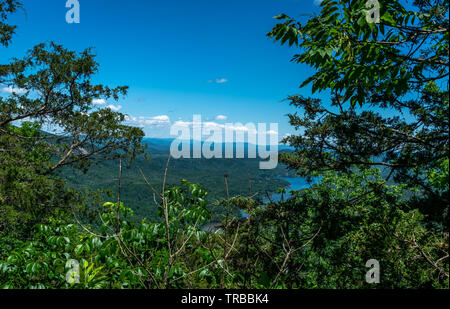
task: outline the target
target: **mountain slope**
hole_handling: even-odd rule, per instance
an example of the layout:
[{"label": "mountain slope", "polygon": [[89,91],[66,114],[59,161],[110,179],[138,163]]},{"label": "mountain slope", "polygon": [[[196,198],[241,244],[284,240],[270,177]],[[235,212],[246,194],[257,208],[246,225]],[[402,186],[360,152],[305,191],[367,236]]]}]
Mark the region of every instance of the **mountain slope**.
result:
[{"label": "mountain slope", "polygon": [[[242,195],[247,196],[249,192],[249,178],[251,187],[251,193],[263,198],[266,196],[266,192],[273,193],[278,187],[286,187],[289,183],[278,177],[293,176],[292,172],[287,171],[281,164],[275,170],[259,170],[260,159],[203,159],[171,159],[167,179],[167,185],[180,185],[182,178],[194,183],[198,183],[208,191],[208,200],[210,204],[221,198],[226,198],[226,189],[224,183],[224,175],[228,174],[228,180],[230,195]],[[155,205],[152,191],[146,184],[139,170],[141,169],[148,180],[157,190],[161,189],[165,168],[170,150],[171,139],[145,139],[144,143],[148,145],[147,154],[151,157],[149,162],[143,156],[139,157],[128,167],[123,168],[121,192],[121,200],[135,211],[138,217],[151,219],[155,218],[157,209]],[[117,193],[119,166],[119,162],[103,162],[92,167],[87,174],[67,168],[62,171],[62,176],[67,179],[68,185],[77,189],[102,189],[111,190],[115,197]],[[222,210],[215,207],[213,211],[221,214]]]}]

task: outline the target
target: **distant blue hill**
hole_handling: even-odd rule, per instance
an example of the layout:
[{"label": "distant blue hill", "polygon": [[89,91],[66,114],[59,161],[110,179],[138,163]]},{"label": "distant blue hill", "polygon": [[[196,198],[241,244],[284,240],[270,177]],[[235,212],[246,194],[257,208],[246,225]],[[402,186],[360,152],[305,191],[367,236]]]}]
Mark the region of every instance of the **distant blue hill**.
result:
[{"label": "distant blue hill", "polygon": [[[144,138],[143,143],[147,145],[150,152],[154,152],[161,153],[159,152],[167,153],[170,151],[170,147],[172,143],[175,139],[173,138]],[[232,143],[234,151],[237,149],[244,149],[246,155],[247,155],[247,151],[249,147],[254,147],[254,144],[244,143]],[[278,151],[282,152],[283,151],[292,151],[295,149],[289,146],[280,144],[278,147]],[[222,148],[224,151],[226,146],[230,147],[230,143],[222,143]],[[193,140],[189,140],[192,149],[194,142]],[[205,143],[202,141],[202,145]],[[214,146],[214,142],[212,145]]]}]

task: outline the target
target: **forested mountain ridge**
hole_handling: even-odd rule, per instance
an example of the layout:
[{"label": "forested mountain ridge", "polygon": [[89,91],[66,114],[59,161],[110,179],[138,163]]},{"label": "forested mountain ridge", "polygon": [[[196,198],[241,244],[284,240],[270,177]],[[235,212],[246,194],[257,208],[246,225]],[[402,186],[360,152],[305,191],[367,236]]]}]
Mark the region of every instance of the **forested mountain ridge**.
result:
[{"label": "forested mountain ridge", "polygon": [[[227,175],[230,195],[252,196],[256,199],[265,199],[280,188],[284,188],[290,184],[278,177],[295,177],[295,173],[288,170],[281,164],[275,170],[259,170],[260,159],[202,159],[172,159],[169,164],[167,180],[167,186],[179,186],[183,179],[193,183],[197,183],[208,192],[207,199],[212,210],[214,208],[212,204],[218,200],[226,198],[227,194],[225,185],[224,176]],[[142,155],[136,158],[129,167],[124,165],[122,177],[122,201],[134,210],[137,218],[155,220],[157,208],[154,202],[153,193],[140,172],[142,171],[148,181],[157,189],[161,189],[165,168],[170,152],[171,139],[153,139],[145,138],[142,143],[147,146],[145,153],[149,157]],[[69,186],[79,190],[90,189],[96,190],[98,189],[109,190],[113,192],[113,196],[117,196],[117,186],[119,171],[119,161],[107,161],[91,167],[86,174],[69,168],[62,169],[61,176],[67,180]],[[233,143],[233,147],[242,147],[247,150],[248,145],[237,146]],[[223,210],[215,208],[215,212],[223,214]]]}]

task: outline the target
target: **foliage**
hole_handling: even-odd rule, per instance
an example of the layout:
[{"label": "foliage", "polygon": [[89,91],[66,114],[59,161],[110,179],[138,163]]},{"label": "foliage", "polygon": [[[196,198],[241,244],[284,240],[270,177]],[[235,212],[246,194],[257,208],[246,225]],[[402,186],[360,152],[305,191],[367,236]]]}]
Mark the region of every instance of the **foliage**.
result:
[{"label": "foliage", "polygon": [[57,44],[51,43],[36,45],[23,59],[16,59],[11,63],[0,67],[0,82],[14,90],[11,95],[6,98],[0,98],[0,127],[2,134],[8,134],[7,126],[20,121],[30,119],[57,129],[58,137],[51,135],[43,136],[48,139],[48,148],[52,155],[57,158],[56,162],[42,173],[48,174],[52,173],[62,166],[70,165],[85,171],[93,162],[120,158],[133,158],[143,151],[141,141],[144,134],[141,129],[124,125],[125,115],[115,112],[108,108],[96,108],[93,100],[118,100],[119,96],[127,94],[127,87],[121,87],[111,88],[107,86],[92,84],[91,78],[98,70],[98,65],[95,61],[92,51],[88,49],[79,54],[68,50]]},{"label": "foliage", "polygon": [[[99,213],[100,227],[93,231],[88,227],[52,219],[47,225],[37,224],[33,241],[23,241],[8,237],[2,238],[0,246],[0,285],[9,288],[200,288],[238,287],[267,288],[372,288],[364,279],[367,259],[378,258],[382,266],[381,288],[442,288],[448,286],[448,265],[444,261],[448,236],[440,236],[439,231],[425,228],[422,223],[423,215],[400,200],[402,186],[385,186],[377,168],[352,175],[330,173],[309,189],[294,193],[285,201],[263,205],[246,198],[231,198],[228,203],[249,210],[249,219],[240,222],[231,218],[223,223],[221,231],[204,231],[199,228],[209,217],[205,201],[206,191],[185,181],[181,187],[166,188],[159,210],[160,222],[144,221],[137,223],[132,220],[133,212],[121,203],[105,203]],[[66,276],[70,270],[72,258],[80,264],[79,283],[67,283]],[[439,261],[426,263],[420,258]]]},{"label": "foliage", "polygon": [[6,22],[8,15],[13,13],[17,11],[17,9],[21,8],[21,3],[16,0],[1,0],[0,3],[0,44],[6,46],[9,44],[15,32],[16,26],[7,24]]},{"label": "foliage", "polygon": [[[442,1],[433,1],[431,8],[421,3],[417,12],[407,11],[396,1],[383,1],[380,8],[381,24],[367,23],[365,16],[365,1],[334,1],[324,0],[320,15],[311,18],[304,26],[283,15],[276,18],[288,21],[276,26],[269,36],[283,42],[288,38],[304,52],[294,57],[295,61],[308,64],[318,71],[301,85],[312,83],[312,90],[329,90],[333,109],[328,109],[321,100],[295,95],[288,98],[291,104],[304,110],[304,116],[290,115],[290,123],[297,128],[305,128],[304,136],[292,136],[284,140],[297,148],[297,153],[284,155],[282,160],[303,174],[319,170],[349,170],[354,165],[383,166],[391,168],[399,181],[409,181],[430,189],[420,178],[420,169],[435,169],[437,163],[448,155],[448,17],[448,10]],[[412,121],[395,114],[394,111],[408,113]],[[358,109],[354,106],[358,102],[362,107],[365,103],[370,109]]]},{"label": "foliage", "polygon": [[[209,219],[205,200],[206,192],[197,185],[184,182],[182,187],[170,187],[166,189],[159,214],[161,219],[159,223],[151,223],[144,220],[138,224],[128,220],[133,216],[133,211],[125,207],[122,202],[104,204],[99,216],[101,223],[98,231],[90,231],[88,227],[53,219],[46,225],[38,224],[33,235],[34,241],[23,241],[10,237],[3,237],[0,242],[0,286],[4,288],[160,288],[173,288],[191,286],[217,286],[221,272],[212,272],[220,267],[220,262],[212,257],[217,250],[215,243],[216,234],[203,231],[199,227]],[[72,269],[71,260],[76,260],[80,272],[71,278],[78,278],[78,283],[65,280]]]},{"label": "foliage", "polygon": [[[289,114],[290,124],[304,133],[286,138],[285,142],[296,148],[296,152],[283,154],[281,160],[301,175],[324,177],[321,186],[334,177],[332,182],[340,191],[332,187],[320,192],[316,200],[298,200],[308,209],[311,205],[324,226],[313,247],[322,243],[322,249],[311,251],[315,260],[311,262],[319,273],[316,279],[311,273],[307,278],[312,287],[358,287],[354,271],[370,258],[377,256],[386,269],[383,287],[437,287],[444,283],[448,286],[448,270],[441,269],[448,260],[448,208],[449,96],[448,92],[449,40],[448,7],[445,1],[415,1],[415,11],[408,10],[397,0],[380,2],[380,23],[370,22],[367,17],[366,1],[340,1],[324,0],[321,4],[321,12],[303,24],[283,14],[276,17],[284,22],[275,26],[268,36],[283,44],[288,42],[302,51],[292,61],[309,65],[317,71],[300,86],[312,85],[312,92],[327,90],[331,104],[319,99],[295,95],[289,97],[290,104],[302,110],[302,114]],[[382,169],[383,177],[375,187],[364,188],[366,184],[357,178],[368,174],[375,166]],[[349,190],[358,192],[356,205],[341,195]],[[400,190],[393,195],[387,191],[393,179]],[[426,269],[433,266],[438,275]],[[328,284],[322,277],[332,276]],[[358,217],[351,220],[352,213]]]},{"label": "foliage", "polygon": [[52,216],[67,216],[71,207],[78,207],[80,203],[80,198],[76,192],[65,187],[64,181],[55,177],[43,175],[42,171],[50,167],[52,163],[47,148],[47,144],[40,139],[40,125],[35,122],[24,122],[21,127],[8,126],[7,131],[12,134],[0,134],[0,237],[9,236],[25,237],[30,234],[33,226],[39,222],[43,223]]},{"label": "foliage", "polygon": [[[71,209],[84,207],[81,201],[85,198],[73,190],[66,188],[64,180],[57,176],[60,167],[71,166],[84,172],[94,163],[118,158],[131,160],[144,151],[141,141],[144,134],[141,129],[127,126],[122,123],[126,116],[106,108],[97,108],[94,104],[94,100],[119,99],[119,95],[126,94],[127,87],[111,88],[107,86],[94,84],[90,81],[99,68],[92,50],[88,49],[78,54],[53,43],[36,45],[23,59],[13,59],[11,63],[0,65],[0,84],[11,89],[11,93],[0,97],[0,235],[15,235],[26,239],[36,223],[45,223],[47,219],[53,216],[66,216]],[[5,24],[8,15],[16,11],[21,5],[18,1],[2,0],[0,4],[0,26],[1,44],[7,45],[16,27]],[[43,126],[56,128],[55,134],[49,134],[40,130]]]}]

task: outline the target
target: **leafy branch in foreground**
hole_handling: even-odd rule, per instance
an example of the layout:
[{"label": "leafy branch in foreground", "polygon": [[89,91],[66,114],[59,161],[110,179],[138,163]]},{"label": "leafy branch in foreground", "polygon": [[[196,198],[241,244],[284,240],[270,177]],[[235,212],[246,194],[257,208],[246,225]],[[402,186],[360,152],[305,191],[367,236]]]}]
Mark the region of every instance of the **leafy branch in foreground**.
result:
[{"label": "leafy branch in foreground", "polygon": [[3,135],[11,132],[11,124],[30,119],[56,129],[55,134],[41,137],[47,139],[49,151],[58,160],[45,173],[51,173],[60,167],[70,165],[86,170],[95,161],[105,160],[128,157],[132,159],[143,150],[141,141],[144,134],[141,129],[123,125],[125,115],[115,112],[108,108],[98,108],[95,104],[96,100],[103,102],[110,99],[118,100],[119,96],[127,94],[127,87],[112,88],[102,85],[92,84],[91,80],[93,75],[98,71],[98,65],[94,59],[94,55],[90,49],[78,54],[52,42],[47,46],[42,44],[35,47],[22,59],[16,59],[10,64],[1,66],[0,73],[0,82],[14,90],[8,98],[0,98],[0,129]]},{"label": "leafy branch in foreground", "polygon": [[[374,186],[366,186],[361,183],[359,188],[348,183],[349,187],[360,194],[345,202],[350,211],[356,211],[362,204],[364,212],[371,209],[369,198],[383,199],[384,191],[392,183],[398,184],[401,191],[394,197],[386,197],[389,206],[384,215],[374,210],[368,224],[379,222],[375,234],[386,235],[394,246],[386,252],[376,243],[367,243],[356,257],[362,258],[366,251],[396,265],[387,276],[389,280],[398,276],[408,277],[413,286],[448,284],[448,269],[443,269],[448,257],[448,218],[449,88],[449,14],[447,1],[414,1],[414,10],[408,10],[398,0],[380,1],[380,23],[370,23],[367,19],[366,0],[342,1],[323,0],[319,14],[302,23],[283,14],[276,17],[280,21],[267,36],[283,44],[287,42],[300,51],[291,61],[312,66],[316,72],[302,83],[301,88],[310,85],[313,94],[320,90],[327,93],[329,99],[318,99],[295,94],[286,99],[302,112],[289,114],[289,123],[303,134],[289,136],[284,141],[295,148],[295,152],[282,154],[280,160],[304,177],[329,177],[334,174],[337,183],[357,174],[365,174],[376,168],[384,178]],[[316,214],[325,224],[341,230],[349,229],[355,238],[337,232],[324,235],[323,248],[311,251],[319,258],[323,259],[334,250],[334,243],[340,243],[351,251],[359,247],[369,236],[360,232],[360,220],[350,220],[333,211],[333,205],[340,193],[332,189],[333,195],[323,191],[314,211],[321,205],[326,205],[327,212]],[[325,263],[324,273],[329,273],[332,267],[341,276],[353,277],[351,261],[339,259],[341,266],[331,267],[334,262]],[[413,276],[418,276],[425,264],[429,264],[438,275],[435,281],[419,283]],[[417,263],[408,263],[414,259],[405,256],[396,263],[389,257],[398,250],[406,250],[411,254],[417,254],[414,258]],[[316,280],[309,276],[307,284],[312,284]],[[356,261],[339,251],[338,255]],[[400,236],[404,244],[391,236]],[[320,270],[320,263],[312,262]],[[316,202],[305,200],[306,205]],[[366,233],[375,233],[367,228]],[[424,254],[423,247],[430,252]],[[402,231],[392,230],[394,226]],[[372,251],[376,247],[380,252]]]},{"label": "leafy branch in foreground", "polygon": [[19,1],[15,0],[0,0],[0,45],[8,46],[15,32],[16,26],[7,24],[6,22],[9,15],[17,11],[22,5]]},{"label": "leafy branch in foreground", "polygon": [[[14,59],[8,64],[0,64],[0,85],[9,90],[7,94],[0,97],[0,235],[11,234],[26,238],[36,223],[45,223],[53,216],[63,216],[73,207],[84,208],[83,201],[86,197],[72,190],[65,188],[64,181],[58,177],[58,172],[62,166],[71,166],[86,172],[93,163],[117,158],[131,160],[144,151],[144,147],[141,142],[144,135],[141,129],[123,125],[125,116],[108,108],[100,108],[94,103],[110,100],[116,101],[127,92],[127,87],[112,88],[101,84],[93,84],[91,80],[98,71],[98,64],[91,49],[78,53],[66,49],[60,45],[50,43],[36,45],[21,59]],[[0,44],[8,45],[15,27],[6,24],[8,16],[21,7],[20,2],[13,0],[0,0]],[[48,130],[53,129],[52,133],[42,131],[43,126]]]},{"label": "leafy branch in foreground", "polygon": [[447,159],[449,150],[449,51],[448,8],[445,1],[415,1],[415,11],[406,10],[398,0],[380,2],[380,23],[367,23],[365,1],[334,1],[326,0],[321,3],[321,13],[311,18],[304,24],[296,22],[285,15],[276,17],[286,22],[277,25],[268,36],[284,43],[287,39],[302,52],[292,60],[312,66],[316,72],[301,85],[312,84],[312,92],[326,90],[330,95],[329,100],[310,98],[300,95],[293,95],[288,98],[290,104],[302,110],[302,114],[296,113],[289,115],[290,124],[301,131],[302,135],[292,135],[283,141],[296,148],[294,153],[281,154],[281,160],[304,177],[328,171],[344,171],[351,174],[356,168],[379,167],[387,180],[407,184],[412,188],[420,187],[420,196],[438,203],[441,217],[435,218],[440,225],[448,226],[448,185],[435,187],[429,176],[439,171]]}]

